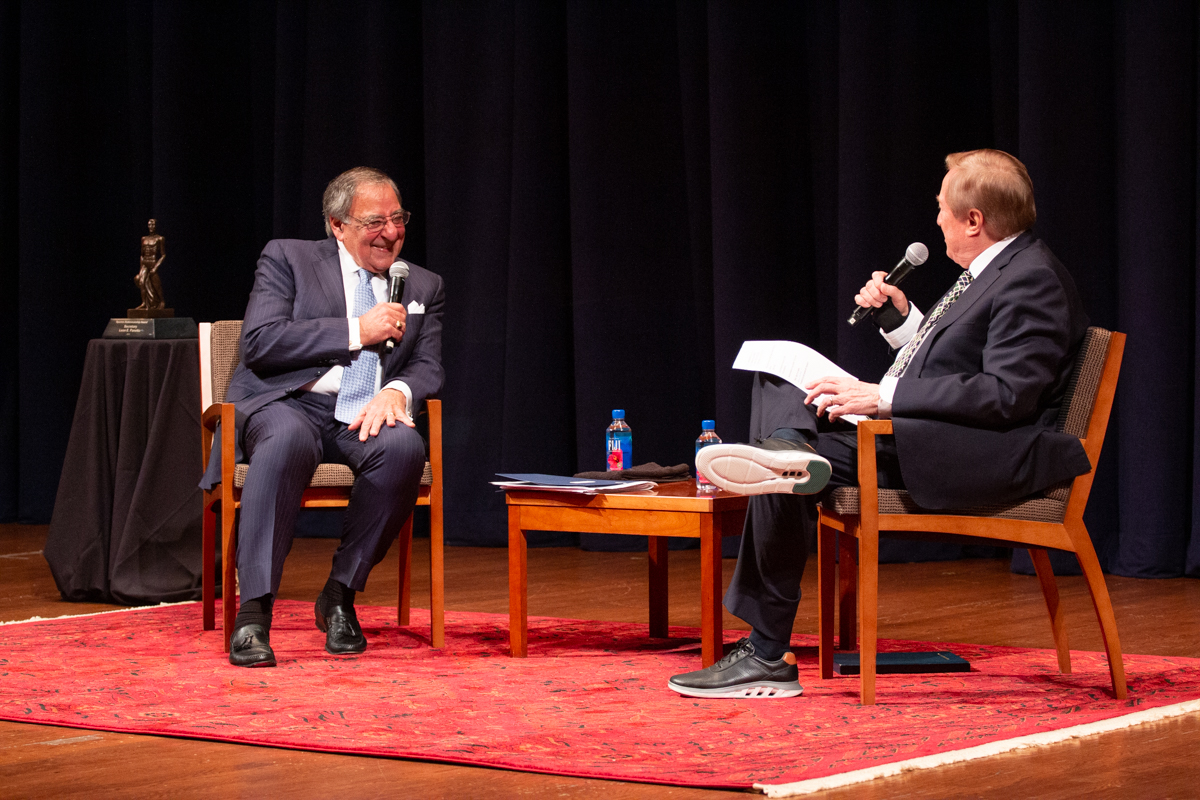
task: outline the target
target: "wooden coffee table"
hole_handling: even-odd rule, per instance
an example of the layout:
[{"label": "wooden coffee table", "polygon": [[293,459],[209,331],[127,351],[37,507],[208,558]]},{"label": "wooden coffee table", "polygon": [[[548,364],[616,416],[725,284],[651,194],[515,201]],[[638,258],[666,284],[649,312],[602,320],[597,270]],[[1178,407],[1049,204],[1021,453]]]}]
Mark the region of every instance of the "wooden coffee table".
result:
[{"label": "wooden coffee table", "polygon": [[723,633],[721,603],[722,590],[721,537],[740,534],[749,497],[719,491],[713,494],[698,494],[694,480],[664,484],[649,492],[588,495],[528,490],[507,490],[509,541],[509,591],[511,656],[527,656],[527,531],[566,531],[649,536],[649,636],[668,638],[668,537],[699,538],[701,553],[700,595],[702,642],[702,666],[707,667],[722,656]]}]

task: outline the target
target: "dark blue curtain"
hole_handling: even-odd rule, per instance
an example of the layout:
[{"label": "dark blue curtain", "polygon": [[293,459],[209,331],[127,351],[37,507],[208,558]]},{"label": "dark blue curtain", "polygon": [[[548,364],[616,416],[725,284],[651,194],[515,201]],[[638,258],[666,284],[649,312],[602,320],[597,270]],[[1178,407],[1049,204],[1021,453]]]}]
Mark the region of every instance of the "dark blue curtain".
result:
[{"label": "dark blue curtain", "polygon": [[[1038,232],[1076,276],[1093,322],[1130,334],[1118,398],[1087,519],[1106,569],[1137,576],[1200,575],[1200,498],[1193,479],[1198,453],[1197,141],[1198,12],[1195,2],[670,2],[318,2],[178,3],[129,0],[109,3],[10,2],[0,7],[0,220],[4,241],[0,299],[0,519],[43,522],[50,516],[87,342],[136,301],[137,242],[152,215],[169,241],[162,283],[175,313],[205,320],[241,317],[259,250],[270,237],[321,237],[319,194],[331,176],[357,163],[378,166],[395,176],[413,213],[404,255],[444,275],[447,283],[447,535],[452,544],[502,544],[505,538],[503,499],[486,484],[497,471],[571,472],[602,467],[602,434],[612,408],[626,408],[639,462],[688,462],[701,419],[714,417],[726,441],[747,435],[749,378],[728,368],[743,339],[804,340],[865,379],[878,379],[890,357],[877,335],[844,325],[853,294],[872,270],[889,268],[912,240],[926,242],[934,254],[905,287],[926,308],[958,271],[943,255],[934,201],[946,152],[988,146],[1012,151],[1030,166],[1039,203]],[[887,552],[892,559],[928,557],[932,552],[906,542]]]}]

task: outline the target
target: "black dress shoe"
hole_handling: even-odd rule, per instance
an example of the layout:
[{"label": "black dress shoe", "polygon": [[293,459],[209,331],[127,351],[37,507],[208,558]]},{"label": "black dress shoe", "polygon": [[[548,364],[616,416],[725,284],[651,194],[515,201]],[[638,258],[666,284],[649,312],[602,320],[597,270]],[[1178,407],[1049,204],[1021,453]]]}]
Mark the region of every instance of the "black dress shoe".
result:
[{"label": "black dress shoe", "polygon": [[259,624],[247,624],[235,629],[232,634],[229,658],[231,664],[243,667],[272,667],[276,665],[276,659],[269,642],[269,631],[263,626]]},{"label": "black dress shoe", "polygon": [[315,609],[316,624],[318,629],[327,634],[325,650],[332,654],[354,654],[363,652],[366,648],[367,642],[359,624],[353,605],[336,605],[330,602],[323,591],[317,598]]}]

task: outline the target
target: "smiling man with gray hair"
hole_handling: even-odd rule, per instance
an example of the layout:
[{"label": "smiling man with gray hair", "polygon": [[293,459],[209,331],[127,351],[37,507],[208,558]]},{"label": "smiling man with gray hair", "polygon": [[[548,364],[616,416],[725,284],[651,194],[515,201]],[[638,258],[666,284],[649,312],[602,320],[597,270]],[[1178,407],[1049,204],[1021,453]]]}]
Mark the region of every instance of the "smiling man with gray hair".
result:
[{"label": "smiling man with gray hair", "polygon": [[[273,602],[292,541],[302,494],[319,462],[347,463],[356,478],[328,581],[315,602],[316,627],[326,634],[326,651],[337,655],[363,652],[367,644],[354,610],[354,599],[415,505],[425,462],[425,444],[414,428],[413,416],[442,387],[441,344],[443,283],[440,277],[409,262],[401,303],[389,302],[387,276],[403,245],[409,212],[403,208],[395,181],[379,170],[360,166],[335,177],[324,193],[322,209],[328,238],[322,241],[272,240],[261,254],[242,329],[240,362],[229,386],[226,400],[237,405],[237,459],[249,465],[242,493],[237,557],[241,602],[232,635],[230,662],[245,667],[275,666],[276,660],[269,638]],[[220,480],[219,438],[201,487],[208,489]]]}]

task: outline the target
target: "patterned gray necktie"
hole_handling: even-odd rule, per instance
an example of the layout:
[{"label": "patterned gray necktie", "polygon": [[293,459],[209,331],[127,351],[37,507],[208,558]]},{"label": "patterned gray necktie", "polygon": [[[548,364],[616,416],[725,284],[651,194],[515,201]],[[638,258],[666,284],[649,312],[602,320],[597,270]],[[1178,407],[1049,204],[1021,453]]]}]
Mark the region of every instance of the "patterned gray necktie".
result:
[{"label": "patterned gray necktie", "polygon": [[909,365],[918,349],[937,322],[949,308],[965,291],[973,279],[970,270],[965,270],[961,276],[924,319],[916,334],[902,349],[885,375],[896,377],[902,376]]},{"label": "patterned gray necktie", "polygon": [[[351,423],[370,399],[374,396],[378,367],[380,361],[378,353],[369,347],[363,347],[351,363],[343,372],[335,409],[335,419],[347,424]],[[354,317],[360,317],[368,312],[378,302],[370,285],[371,274],[363,269],[358,269],[359,283],[355,290],[352,313]]]}]

